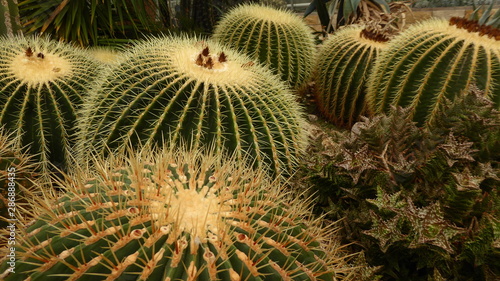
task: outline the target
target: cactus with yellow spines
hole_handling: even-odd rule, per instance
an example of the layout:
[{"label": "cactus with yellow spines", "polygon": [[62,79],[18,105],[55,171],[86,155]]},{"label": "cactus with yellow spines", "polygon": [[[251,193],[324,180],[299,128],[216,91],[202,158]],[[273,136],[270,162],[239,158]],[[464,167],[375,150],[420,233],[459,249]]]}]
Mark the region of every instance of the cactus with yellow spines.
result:
[{"label": "cactus with yellow spines", "polygon": [[289,11],[253,4],[245,4],[237,7],[228,12],[217,25],[212,36],[217,40],[247,54],[253,59],[269,67],[293,88],[296,89],[303,85],[310,76],[313,66],[314,57],[316,50],[311,28],[298,16]]},{"label": "cactus with yellow spines", "polygon": [[332,241],[332,227],[319,227],[320,220],[311,220],[307,200],[294,199],[280,191],[278,182],[270,183],[263,172],[246,169],[239,163],[230,161],[220,156],[208,156],[192,151],[172,152],[166,149],[159,152],[141,151],[128,158],[117,157],[94,163],[97,170],[80,172],[65,184],[66,193],[62,196],[36,199],[37,220],[27,223],[17,242],[15,274],[9,272],[8,264],[4,261],[0,268],[0,278],[5,281],[30,279],[30,281],[47,280],[59,281],[90,280],[308,280],[341,280],[346,272],[345,258],[337,246],[327,241]]},{"label": "cactus with yellow spines", "polygon": [[497,108],[500,108],[500,30],[473,20],[458,18],[453,18],[449,21],[441,19],[432,19],[413,25],[390,41],[387,47],[377,59],[372,73],[369,79],[368,99],[371,111],[377,113],[390,111],[391,105],[413,108],[412,118],[421,126],[432,121],[440,106],[446,98],[451,100],[470,85],[474,83],[479,89],[484,90],[486,96],[495,103]]},{"label": "cactus with yellow spines", "polygon": [[75,141],[76,111],[82,103],[83,97],[99,72],[98,64],[87,58],[81,50],[69,45],[42,37],[1,37],[0,42],[0,126],[4,127],[6,131],[13,134],[17,148],[29,146],[28,152],[34,156],[34,160],[41,163],[40,168],[44,171],[48,171],[51,164],[63,170],[67,167],[71,148]]},{"label": "cactus with yellow spines", "polygon": [[89,145],[103,155],[109,150],[120,151],[130,144],[161,144],[167,142],[174,145],[185,144],[194,149],[214,146],[218,153],[236,153],[239,160],[247,159],[255,163],[255,167],[266,167],[274,175],[292,173],[305,148],[307,137],[306,124],[301,106],[297,103],[294,96],[283,82],[264,67],[252,62],[249,58],[215,42],[192,38],[167,36],[159,38],[152,38],[135,46],[120,63],[110,69],[100,85],[93,92],[83,112],[80,155],[86,154]]},{"label": "cactus with yellow spines", "polygon": [[120,58],[121,58],[122,54],[122,52],[118,49],[112,47],[106,46],[96,46],[92,47],[89,47],[87,50],[90,56],[99,62],[108,65],[117,63]]},{"label": "cactus with yellow spines", "polygon": [[366,89],[366,85],[369,74],[376,58],[380,52],[386,45],[389,38],[381,32],[377,32],[367,27],[358,25],[354,25],[344,28],[335,33],[323,43],[320,50],[315,63],[314,79],[316,87],[316,101],[318,108],[323,116],[331,122],[339,126],[351,127],[362,116],[367,114]]}]

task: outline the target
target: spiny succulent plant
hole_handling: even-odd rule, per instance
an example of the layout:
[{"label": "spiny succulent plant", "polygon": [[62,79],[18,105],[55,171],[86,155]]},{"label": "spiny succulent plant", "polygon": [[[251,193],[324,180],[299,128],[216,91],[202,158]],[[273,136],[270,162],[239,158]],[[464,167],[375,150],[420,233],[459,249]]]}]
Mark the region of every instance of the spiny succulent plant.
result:
[{"label": "spiny succulent plant", "polygon": [[35,199],[37,220],[27,223],[17,242],[15,273],[11,273],[9,265],[4,261],[0,268],[0,278],[5,281],[20,280],[116,280],[338,280],[343,276],[344,259],[338,247],[326,241],[333,227],[319,228],[319,220],[308,219],[307,201],[297,198],[291,201],[290,194],[281,193],[278,182],[270,183],[262,172],[246,169],[241,165],[219,156],[208,156],[195,152],[163,150],[157,153],[145,148],[128,158],[117,157],[94,163],[97,170],[78,173],[64,184],[66,193],[61,197]]},{"label": "spiny succulent plant", "polygon": [[366,259],[371,266],[383,266],[378,273],[383,276],[381,280],[432,280],[436,276],[441,276],[443,280],[493,280],[500,275],[500,154],[498,149],[491,149],[491,142],[498,141],[500,112],[494,109],[492,102],[484,98],[484,93],[472,93],[458,95],[453,101],[445,100],[436,116],[441,122],[425,128],[419,128],[412,120],[412,109],[393,108],[389,115],[379,115],[355,124],[333,147],[328,164],[324,166],[323,173],[317,180],[317,191],[324,198],[335,204],[323,204],[335,218],[344,217],[349,223],[342,233],[347,242],[353,242],[365,250]]},{"label": "spiny succulent plant", "polygon": [[367,114],[367,104],[365,100],[366,90],[366,82],[369,73],[376,58],[379,53],[385,46],[389,38],[364,26],[349,26],[335,33],[323,43],[316,60],[314,75],[314,80],[316,84],[316,102],[321,113],[327,120],[339,126],[351,127],[355,122],[359,121],[360,116]]},{"label": "spiny succulent plant", "polygon": [[453,18],[449,21],[438,19],[433,19],[413,25],[390,41],[387,47],[377,59],[372,73],[369,80],[368,99],[372,111],[376,113],[389,112],[391,105],[406,107],[413,106],[412,118],[421,126],[427,123],[434,121],[440,105],[445,98],[452,99],[473,84],[485,92],[486,96],[495,103],[496,107],[500,108],[500,31],[492,26],[481,25],[476,21],[458,18]]},{"label": "spiny succulent plant", "polygon": [[107,46],[93,46],[95,47],[91,47],[87,48],[87,52],[89,53],[91,57],[97,60],[97,61],[107,65],[117,63],[118,59],[122,57],[122,52],[119,50],[115,48]]},{"label": "spiny succulent plant", "polygon": [[135,46],[124,60],[110,70],[92,96],[83,113],[80,154],[85,154],[89,143],[101,154],[106,154],[107,149],[119,150],[130,144],[161,144],[166,142],[176,145],[181,143],[196,148],[215,146],[217,153],[237,153],[240,160],[245,158],[255,162],[255,167],[268,167],[271,174],[292,173],[298,157],[302,154],[307,138],[306,124],[301,107],[282,81],[265,68],[252,62],[249,58],[211,41],[200,41],[200,39],[168,36],[149,40]]},{"label": "spiny succulent plant", "polygon": [[67,165],[71,147],[74,143],[76,112],[91,84],[99,72],[98,64],[84,56],[80,50],[68,45],[42,37],[1,37],[0,42],[0,125],[13,134],[17,148],[29,146],[29,151],[37,162],[41,162],[41,168],[45,171],[49,170],[49,162],[60,169],[65,169]]},{"label": "spiny succulent plant", "polygon": [[23,197],[23,191],[31,188],[32,182],[36,177],[34,170],[34,164],[31,160],[31,156],[23,152],[23,149],[15,149],[15,140],[10,138],[13,136],[6,134],[4,129],[0,128],[0,228],[5,228],[11,222],[18,218],[19,208],[26,208],[27,204]]},{"label": "spiny succulent plant", "polygon": [[226,44],[247,54],[253,59],[258,61],[269,67],[293,88],[297,89],[309,78],[312,70],[315,51],[315,46],[312,31],[301,18],[288,11],[276,9],[255,4],[245,4],[237,7],[227,13],[216,26],[213,37],[221,43]]}]

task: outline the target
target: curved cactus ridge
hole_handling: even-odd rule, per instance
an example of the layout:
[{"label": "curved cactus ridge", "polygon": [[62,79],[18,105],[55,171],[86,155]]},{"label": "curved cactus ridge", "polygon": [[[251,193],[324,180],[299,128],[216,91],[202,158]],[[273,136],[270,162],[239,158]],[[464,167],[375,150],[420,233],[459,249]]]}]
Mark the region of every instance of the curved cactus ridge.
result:
[{"label": "curved cactus ridge", "polygon": [[121,63],[111,68],[99,87],[95,90],[83,113],[82,132],[80,155],[85,154],[90,143],[99,153],[105,155],[108,150],[118,151],[130,144],[186,144],[194,149],[214,146],[218,153],[237,153],[239,159],[247,158],[255,163],[255,167],[268,167],[271,174],[292,173],[298,158],[303,152],[307,138],[306,124],[302,109],[284,83],[264,67],[251,62],[247,57],[211,41],[201,41],[195,38],[167,37],[151,39],[136,46]]},{"label": "curved cactus ridge", "polygon": [[71,147],[74,143],[76,112],[77,108],[82,104],[82,98],[99,72],[98,63],[86,58],[81,51],[69,45],[42,37],[1,37],[0,42],[0,126],[4,126],[5,130],[14,134],[14,139],[18,140],[16,147],[29,146],[29,153],[35,156],[34,160],[41,163],[41,168],[45,171],[49,170],[49,161],[58,168],[64,170],[68,163]]},{"label": "curved cactus ridge", "polygon": [[276,183],[266,181],[263,173],[252,171],[220,157],[206,156],[193,152],[172,153],[167,149],[159,153],[142,151],[127,159],[113,159],[95,164],[97,171],[79,173],[65,184],[66,193],[62,196],[37,200],[38,219],[29,223],[17,242],[15,274],[10,274],[8,264],[4,261],[0,267],[0,279],[7,281],[28,279],[32,281],[117,280],[334,280],[336,267],[341,271],[343,257],[338,247],[330,243],[332,227],[319,228],[320,220],[309,220],[308,203],[300,199],[290,200],[290,194],[283,194]]},{"label": "curved cactus ridge", "polygon": [[378,113],[389,111],[391,104],[404,107],[413,106],[413,118],[420,126],[431,121],[445,98],[452,99],[474,82],[500,109],[500,46],[498,30],[490,27],[480,26],[476,22],[463,19],[452,18],[451,22],[440,19],[431,19],[412,26],[392,39],[376,61],[374,68],[369,80],[368,98],[371,110]]},{"label": "curved cactus ridge", "polygon": [[238,6],[226,14],[217,25],[214,31],[213,37],[220,42],[242,51],[254,59],[269,67],[293,88],[298,89],[310,76],[313,66],[314,56],[316,51],[312,31],[301,18],[289,11],[253,4],[247,4]]},{"label": "curved cactus ridge", "polygon": [[316,102],[322,115],[331,122],[339,126],[351,127],[363,115],[367,115],[366,88],[367,80],[375,60],[382,49],[386,46],[388,39],[381,34],[371,31],[363,26],[352,25],[344,28],[335,33],[323,43],[320,50],[315,64],[314,79],[316,87]]}]

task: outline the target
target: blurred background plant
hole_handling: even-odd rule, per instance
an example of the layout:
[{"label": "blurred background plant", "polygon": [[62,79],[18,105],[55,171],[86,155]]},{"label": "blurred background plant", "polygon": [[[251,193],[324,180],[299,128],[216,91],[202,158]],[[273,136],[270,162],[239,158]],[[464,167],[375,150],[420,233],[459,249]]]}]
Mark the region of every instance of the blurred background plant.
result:
[{"label": "blurred background plant", "polygon": [[132,40],[139,39],[161,33],[171,33],[184,32],[200,34],[207,34],[211,32],[214,25],[224,12],[236,5],[251,2],[258,2],[275,7],[284,5],[284,1],[276,0],[181,0],[177,1],[137,0],[112,0],[108,1],[96,0],[22,0],[18,4],[16,0],[9,0],[9,7],[12,19],[17,16],[16,5],[18,8],[24,34],[49,34],[54,38],[73,42],[82,46],[107,45],[116,45],[126,43]]}]

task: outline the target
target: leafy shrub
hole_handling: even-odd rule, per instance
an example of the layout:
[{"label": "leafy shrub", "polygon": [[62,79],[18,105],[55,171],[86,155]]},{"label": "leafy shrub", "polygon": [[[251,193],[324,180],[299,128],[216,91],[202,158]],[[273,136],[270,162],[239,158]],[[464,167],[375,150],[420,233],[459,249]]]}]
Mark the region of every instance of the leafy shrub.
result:
[{"label": "leafy shrub", "polygon": [[329,153],[330,161],[316,178],[316,189],[320,203],[330,202],[328,208],[332,215],[337,218],[345,217],[344,239],[352,244],[355,251],[363,250],[369,266],[382,266],[379,272],[382,280],[497,280],[500,273],[500,143],[500,113],[494,109],[492,103],[484,98],[479,90],[471,90],[452,102],[445,102],[433,127],[419,128],[412,120],[408,109],[393,108],[389,115],[381,115],[359,122],[337,142]]}]

